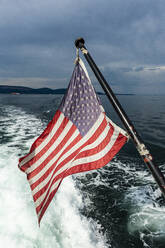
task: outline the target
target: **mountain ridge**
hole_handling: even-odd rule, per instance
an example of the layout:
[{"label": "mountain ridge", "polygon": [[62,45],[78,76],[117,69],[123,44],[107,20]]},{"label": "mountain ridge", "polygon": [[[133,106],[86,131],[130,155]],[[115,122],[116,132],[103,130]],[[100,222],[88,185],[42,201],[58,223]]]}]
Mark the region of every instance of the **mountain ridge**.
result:
[{"label": "mountain ridge", "polygon": [[[4,85],[0,85],[0,94],[65,94],[67,90],[67,88],[49,89],[51,88],[46,87],[35,89],[30,87],[22,86],[16,86]],[[116,93],[116,95],[135,95],[133,94],[124,94]],[[97,92],[97,94],[101,95],[105,95],[105,93],[101,92]]]}]

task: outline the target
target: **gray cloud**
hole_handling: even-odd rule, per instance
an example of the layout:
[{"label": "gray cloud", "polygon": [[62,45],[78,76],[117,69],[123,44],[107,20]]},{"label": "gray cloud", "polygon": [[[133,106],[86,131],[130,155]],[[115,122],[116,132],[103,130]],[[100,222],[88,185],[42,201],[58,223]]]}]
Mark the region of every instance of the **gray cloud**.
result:
[{"label": "gray cloud", "polygon": [[[165,9],[163,0],[140,0],[136,1],[128,0],[100,0],[90,1],[86,0],[82,1],[70,0],[57,1],[49,0],[45,1],[41,0],[19,0],[7,1],[0,0],[0,83],[7,84],[17,82],[21,84],[39,87],[44,86],[55,88],[66,87],[72,73],[75,54],[74,40],[79,36],[83,36],[86,41],[86,45],[100,68],[101,68],[107,80],[111,82],[114,89],[120,92],[148,93],[147,86],[150,83],[150,93],[154,93],[156,88],[156,90],[165,93],[165,86],[163,86],[165,71],[157,68],[165,65],[164,64],[165,51],[164,47],[165,33],[164,26],[165,20],[164,11]],[[90,75],[94,81],[94,85],[99,88],[93,75],[89,69]]]}]

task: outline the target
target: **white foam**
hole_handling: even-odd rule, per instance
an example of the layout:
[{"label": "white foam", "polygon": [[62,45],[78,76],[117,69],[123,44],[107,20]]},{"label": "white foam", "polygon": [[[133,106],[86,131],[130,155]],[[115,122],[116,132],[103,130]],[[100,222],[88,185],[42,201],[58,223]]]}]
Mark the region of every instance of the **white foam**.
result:
[{"label": "white foam", "polygon": [[29,150],[30,146],[34,140],[43,130],[43,124],[33,115],[27,114],[20,109],[11,106],[3,109],[6,113],[5,121],[8,123],[5,127],[6,135],[11,138],[4,144],[2,144],[0,151],[0,204],[1,208],[0,213],[0,247],[21,248],[32,248],[36,247],[43,248],[47,247],[66,248],[64,247],[81,248],[102,248],[106,247],[105,238],[99,232],[99,226],[91,220],[88,219],[80,215],[79,210],[83,205],[81,196],[79,192],[75,187],[74,182],[71,176],[65,179],[43,218],[40,229],[38,226],[37,219],[30,189],[25,174],[20,171],[17,166],[18,162],[18,155],[24,148],[24,154]]},{"label": "white foam", "polygon": [[133,187],[127,192],[125,201],[130,204],[128,223],[128,229],[129,233],[134,234],[138,232],[140,234],[140,238],[143,242],[146,248],[148,244],[145,240],[146,236],[150,236],[149,240],[156,238],[161,240],[165,235],[165,207],[160,207],[158,203],[156,203],[156,198],[158,198],[161,194],[159,189],[155,190],[154,192],[150,186],[143,186],[139,187]]}]

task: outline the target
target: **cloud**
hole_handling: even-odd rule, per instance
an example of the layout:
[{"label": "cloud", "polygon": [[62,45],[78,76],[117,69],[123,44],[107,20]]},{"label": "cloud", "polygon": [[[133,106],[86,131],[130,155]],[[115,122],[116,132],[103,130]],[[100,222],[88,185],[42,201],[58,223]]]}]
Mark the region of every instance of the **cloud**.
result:
[{"label": "cloud", "polygon": [[162,70],[165,71],[165,66],[154,66],[152,67],[144,67],[143,70],[146,71],[157,71],[157,72]]},{"label": "cloud", "polygon": [[[0,77],[13,79],[22,78],[27,87],[30,83],[26,78],[36,79],[41,79],[41,82],[37,81],[37,85],[48,86],[53,87],[53,83],[56,79],[56,86],[63,87],[68,86],[64,78],[69,81],[73,68],[73,62],[76,54],[74,44],[74,40],[81,35],[85,38],[87,47],[98,65],[102,70],[108,80],[111,80],[118,90],[125,91],[127,85],[128,90],[132,92],[142,88],[150,82],[153,72],[163,72],[153,76],[156,81],[161,83],[164,75],[164,63],[165,51],[164,46],[165,34],[164,30],[165,16],[164,14],[165,8],[163,0],[140,0],[136,1],[128,0],[97,0],[93,1],[59,0],[31,0],[27,1],[23,0],[1,1],[0,16],[0,30],[1,34],[0,43]],[[94,83],[97,85],[96,81],[92,74],[90,73]]]}]

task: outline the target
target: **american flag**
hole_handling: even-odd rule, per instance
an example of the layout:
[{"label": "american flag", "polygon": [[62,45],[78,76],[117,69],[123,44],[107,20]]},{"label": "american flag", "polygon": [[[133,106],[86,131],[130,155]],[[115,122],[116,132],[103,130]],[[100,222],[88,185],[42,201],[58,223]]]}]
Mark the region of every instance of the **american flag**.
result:
[{"label": "american flag", "polygon": [[64,178],[69,175],[76,173],[97,169],[105,165],[111,160],[124,144],[127,140],[127,136],[126,132],[116,125],[105,115],[104,110],[98,97],[93,87],[83,62],[79,59],[75,67],[69,84],[67,92],[63,98],[61,103],[52,120],[43,132],[32,145],[29,153],[25,156],[19,159],[19,168],[27,174],[27,179],[30,185],[35,205],[39,223]]}]

